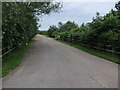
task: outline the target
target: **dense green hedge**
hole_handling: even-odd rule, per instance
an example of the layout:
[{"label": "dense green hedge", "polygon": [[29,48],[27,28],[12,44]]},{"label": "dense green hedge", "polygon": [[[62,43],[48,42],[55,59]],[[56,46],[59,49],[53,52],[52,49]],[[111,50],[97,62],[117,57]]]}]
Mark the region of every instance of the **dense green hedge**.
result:
[{"label": "dense green hedge", "polygon": [[68,21],[68,22],[64,24],[60,22],[58,24],[58,28],[55,25],[54,27],[58,29],[55,29],[54,30],[53,26],[50,26],[49,30],[45,33],[45,31],[43,32],[46,34],[53,37],[56,35],[54,34],[60,35],[60,39],[62,40],[71,42],[79,44],[83,44],[88,46],[97,48],[102,49],[110,50],[116,52],[120,52],[120,13],[119,15],[120,7],[120,2],[118,2],[115,6],[117,10],[118,11],[112,10],[110,12],[103,16],[99,16],[101,15],[97,12],[96,15],[97,16],[93,18],[92,22],[85,24],[84,23],[79,27],[73,22]]},{"label": "dense green hedge", "polygon": [[38,3],[32,2],[3,2],[2,5],[2,46],[3,54],[8,51],[12,49],[13,48],[21,47],[23,45],[27,45],[30,40],[31,40],[34,35],[36,35],[38,29],[37,25],[37,21],[39,20],[37,16],[38,15],[40,15],[49,14],[51,11],[58,12],[58,11],[61,7],[61,4],[59,3],[54,3],[54,4],[51,2],[36,2]]}]

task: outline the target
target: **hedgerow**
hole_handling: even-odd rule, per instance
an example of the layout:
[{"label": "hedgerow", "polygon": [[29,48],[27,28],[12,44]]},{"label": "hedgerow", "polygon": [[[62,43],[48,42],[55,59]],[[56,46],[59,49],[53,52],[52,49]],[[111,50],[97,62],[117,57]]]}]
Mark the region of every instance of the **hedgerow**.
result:
[{"label": "hedgerow", "polygon": [[[103,50],[106,50],[112,52],[120,52],[120,0],[117,4],[116,2],[115,8],[116,6],[116,10],[113,10],[113,8],[110,12],[103,16],[100,16],[100,13],[97,12],[96,15],[97,16],[93,18],[92,22],[85,24],[83,23],[79,28],[78,25],[73,22],[69,21],[68,22],[63,24],[64,23],[59,22],[58,24],[58,28],[59,29],[55,30],[50,27],[48,31],[46,31],[46,34],[49,36],[53,35],[57,34],[60,35],[60,39],[66,41],[68,41],[74,43],[86,45],[91,47]],[[49,35],[49,31],[52,34],[50,35]],[[53,34],[54,33],[56,34]]]}]

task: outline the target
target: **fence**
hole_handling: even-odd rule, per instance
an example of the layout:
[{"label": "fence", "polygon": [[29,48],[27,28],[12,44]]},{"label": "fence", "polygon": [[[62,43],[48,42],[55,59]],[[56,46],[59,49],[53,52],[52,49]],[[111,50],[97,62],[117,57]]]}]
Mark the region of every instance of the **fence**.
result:
[{"label": "fence", "polygon": [[4,56],[14,50],[16,47],[13,48],[6,52],[2,55],[2,50],[0,50],[1,55],[0,58]]},{"label": "fence", "polygon": [[[111,47],[113,46],[109,45],[106,45],[98,44],[99,47],[95,46],[90,45],[82,43],[80,43],[80,40],[76,41],[72,38],[70,42],[74,43],[78,42],[77,43],[79,42],[81,46],[82,45],[85,46],[99,50],[105,51],[117,54],[120,54],[120,52],[117,52],[113,50],[115,49]],[[70,38],[68,37],[66,39],[68,42]],[[102,48],[99,48],[102,47],[106,47],[106,49]],[[112,49],[108,49],[108,48],[112,48]]]}]

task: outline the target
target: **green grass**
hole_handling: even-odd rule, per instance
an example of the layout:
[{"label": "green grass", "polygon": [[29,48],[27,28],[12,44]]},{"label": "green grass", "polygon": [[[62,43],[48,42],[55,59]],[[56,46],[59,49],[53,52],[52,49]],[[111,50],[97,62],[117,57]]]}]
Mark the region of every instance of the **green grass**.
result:
[{"label": "green grass", "polygon": [[[44,36],[49,37],[48,35],[42,35]],[[39,34],[41,35],[43,34]],[[50,38],[51,38],[52,37],[50,37]]]},{"label": "green grass", "polygon": [[31,41],[28,43],[29,44],[20,48],[16,49],[5,56],[3,56],[2,61],[2,77],[3,77],[8,74],[18,66],[20,65],[25,55],[25,54],[27,51],[30,45],[33,41]]},{"label": "green grass", "polygon": [[[50,37],[47,35],[42,35],[44,36],[57,40],[55,38],[51,37]],[[43,34],[39,34],[41,35]]]},{"label": "green grass", "polygon": [[[60,42],[68,45],[74,47],[78,49],[86,52],[99,57],[104,59],[107,60],[111,61],[115,63],[120,64],[120,55],[117,55],[117,54],[105,51],[98,50],[96,49],[90,48],[86,46],[76,44],[69,42],[61,40],[58,40],[54,38],[51,39],[53,39]],[[44,36],[48,37],[50,36],[45,35]],[[52,37],[50,37],[50,38],[51,38]]]}]

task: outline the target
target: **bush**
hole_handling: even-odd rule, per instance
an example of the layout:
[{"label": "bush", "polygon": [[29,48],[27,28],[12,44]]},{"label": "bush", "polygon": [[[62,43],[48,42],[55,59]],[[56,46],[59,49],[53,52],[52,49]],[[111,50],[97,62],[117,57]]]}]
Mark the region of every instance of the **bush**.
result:
[{"label": "bush", "polygon": [[[65,41],[69,41],[70,42],[80,44],[78,43],[86,44],[88,46],[96,48],[96,47],[102,49],[107,49],[111,50],[115,52],[120,52],[120,21],[119,16],[120,18],[119,13],[120,9],[119,5],[120,7],[120,2],[118,2],[115,7],[116,7],[117,11],[114,11],[113,8],[110,12],[103,16],[100,16],[100,13],[97,12],[96,15],[97,16],[93,18],[92,22],[88,23],[85,25],[84,26],[84,22],[79,28],[78,25],[73,22],[69,21],[68,22],[64,24],[60,22],[58,23],[58,27],[56,31],[56,29],[52,29],[50,27],[49,31],[48,29],[48,34],[51,34],[48,36],[55,36],[55,34],[61,34],[60,35],[60,39]],[[50,33],[50,29],[52,30],[51,31]],[[56,32],[57,30],[57,33]]]}]

